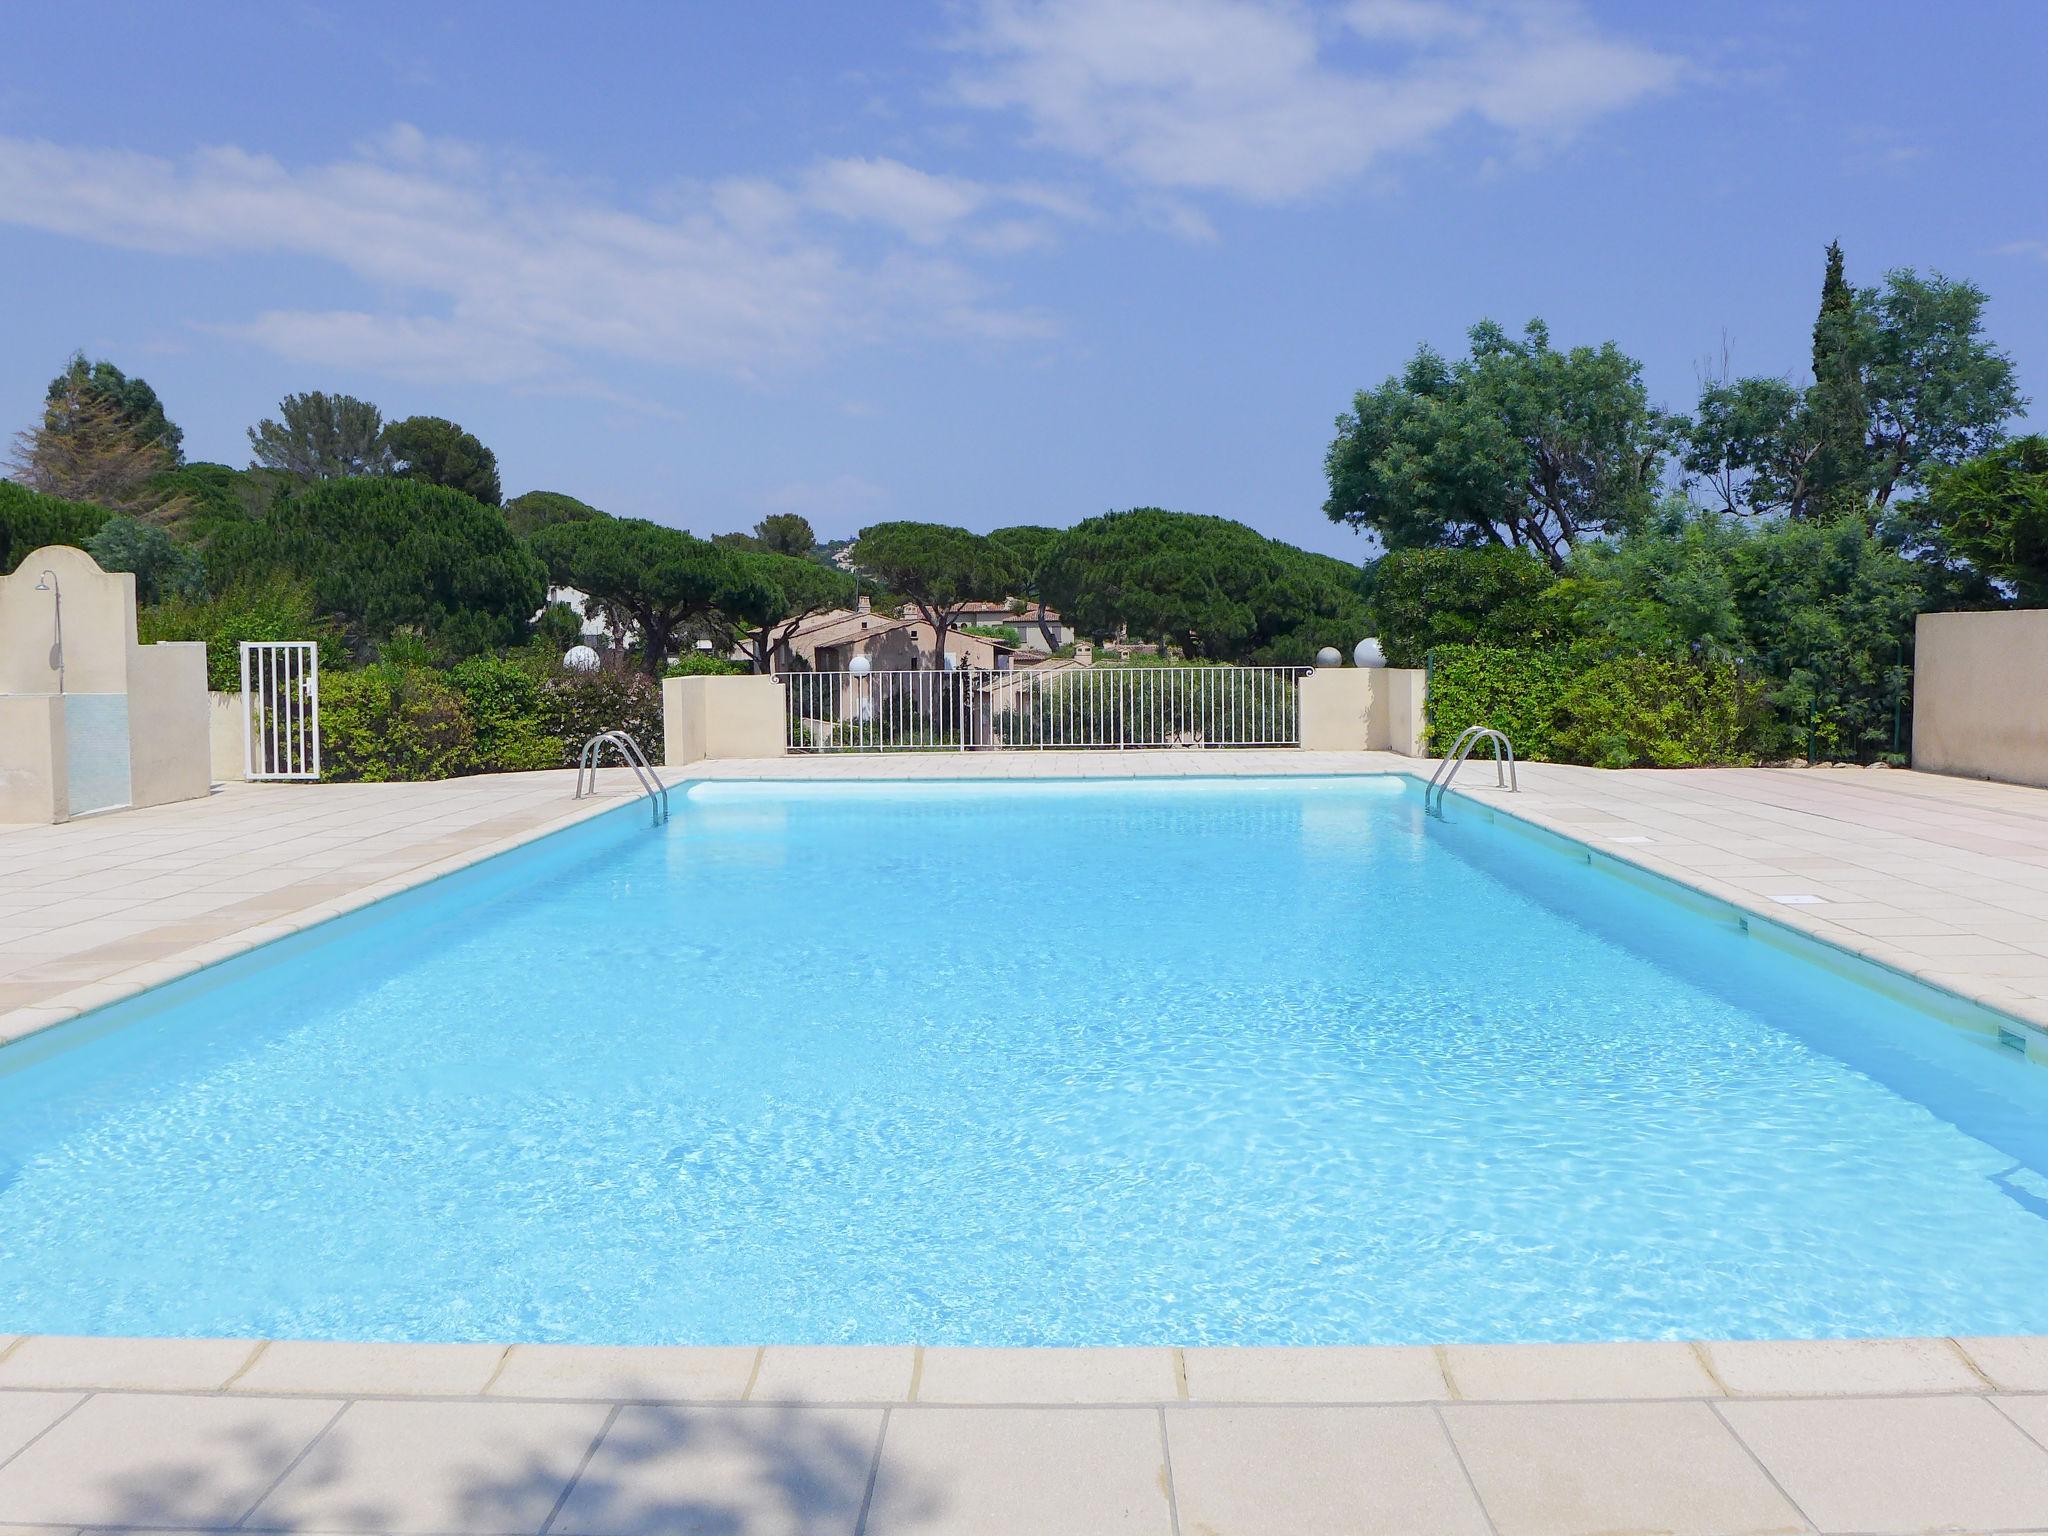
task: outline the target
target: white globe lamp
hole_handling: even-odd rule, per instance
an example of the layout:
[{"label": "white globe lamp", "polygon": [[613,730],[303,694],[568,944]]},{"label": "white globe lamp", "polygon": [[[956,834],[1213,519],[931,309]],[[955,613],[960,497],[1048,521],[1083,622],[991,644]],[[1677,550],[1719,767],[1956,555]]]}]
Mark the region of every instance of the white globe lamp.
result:
[{"label": "white globe lamp", "polygon": [[849,661],[848,670],[851,675],[858,677],[863,677],[869,675],[871,668],[871,661],[866,655],[857,655]]},{"label": "white globe lamp", "polygon": [[1341,664],[1341,656],[1337,648],[1325,646],[1318,651],[1315,658],[1315,666],[1319,669],[1335,668]]},{"label": "white globe lamp", "polygon": [[597,651],[588,645],[578,644],[569,648],[562,657],[562,664],[568,670],[581,673],[593,672],[601,666],[601,659]]},{"label": "white globe lamp", "polygon": [[1377,637],[1366,637],[1360,641],[1353,651],[1353,661],[1356,666],[1362,668],[1382,668],[1386,666],[1386,657]]}]

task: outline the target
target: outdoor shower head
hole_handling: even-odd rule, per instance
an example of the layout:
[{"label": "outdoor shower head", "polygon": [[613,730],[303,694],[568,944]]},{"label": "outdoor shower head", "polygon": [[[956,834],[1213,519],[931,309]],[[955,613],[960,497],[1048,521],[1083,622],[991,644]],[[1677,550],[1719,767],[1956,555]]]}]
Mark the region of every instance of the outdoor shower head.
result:
[{"label": "outdoor shower head", "polygon": [[56,591],[56,578],[54,571],[44,569],[40,574],[40,579],[33,590],[40,591]]}]

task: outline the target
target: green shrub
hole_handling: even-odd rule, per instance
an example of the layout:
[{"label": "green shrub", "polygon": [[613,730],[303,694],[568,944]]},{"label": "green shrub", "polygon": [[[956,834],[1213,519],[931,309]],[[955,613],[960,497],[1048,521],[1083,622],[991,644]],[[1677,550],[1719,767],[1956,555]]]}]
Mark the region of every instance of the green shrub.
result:
[{"label": "green shrub", "polygon": [[602,731],[621,729],[634,737],[655,764],[663,761],[663,722],[660,684],[643,673],[605,670],[588,673],[560,673],[541,682],[539,716],[543,732],[564,742],[563,766],[573,766],[585,741]]},{"label": "green shrub", "polygon": [[202,561],[196,551],[177,543],[165,529],[122,514],[110,517],[87,543],[87,550],[103,571],[134,574],[138,604],[149,604],[170,596],[196,598],[204,595],[205,575]]},{"label": "green shrub", "polygon": [[310,590],[302,584],[282,577],[236,585],[209,599],[173,597],[138,610],[138,636],[145,644],[160,641],[204,641],[208,648],[209,689],[232,692],[240,687],[240,641],[316,641],[324,681],[344,666],[345,654],[336,625],[317,615]]},{"label": "green shrub", "polygon": [[556,768],[570,760],[565,740],[547,731],[541,718],[542,682],[532,668],[519,661],[479,655],[465,660],[449,671],[447,681],[461,697],[474,734],[473,757],[476,771],[503,772]]},{"label": "green shrub", "polygon": [[752,670],[748,665],[717,655],[691,651],[670,662],[664,672],[665,677],[748,675]]},{"label": "green shrub", "polygon": [[474,770],[475,735],[460,693],[434,673],[381,663],[354,671],[323,676],[321,684],[321,727],[324,776],[332,779],[375,782],[443,779]]},{"label": "green shrub", "polygon": [[1754,762],[1773,742],[1777,728],[1762,682],[1729,663],[1701,663],[1649,656],[1604,657],[1581,650],[1521,650],[1476,646],[1445,646],[1432,652],[1428,707],[1431,751],[1442,754],[1466,726],[1485,723],[1506,733],[1519,758],[1588,764],[1613,768],[1640,766],[1675,767]]},{"label": "green shrub", "polygon": [[106,508],[40,494],[11,481],[0,479],[0,573],[11,573],[29,552],[47,545],[67,545],[83,548],[112,515]]}]

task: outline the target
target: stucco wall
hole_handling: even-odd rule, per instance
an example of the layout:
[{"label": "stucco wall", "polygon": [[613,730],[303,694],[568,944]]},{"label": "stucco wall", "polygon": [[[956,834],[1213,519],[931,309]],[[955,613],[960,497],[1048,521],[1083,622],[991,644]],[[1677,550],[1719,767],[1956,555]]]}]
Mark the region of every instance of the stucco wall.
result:
[{"label": "stucco wall", "polygon": [[1305,675],[1300,681],[1301,746],[1307,750],[1330,751],[1383,750],[1416,757],[1422,754],[1421,725],[1423,674],[1418,670],[1391,669],[1324,668]]},{"label": "stucco wall", "polygon": [[247,752],[244,695],[238,691],[209,693],[209,737],[212,780],[219,782],[240,782],[246,780]]},{"label": "stucco wall", "polygon": [[51,823],[65,821],[70,813],[63,698],[53,695],[0,695],[0,823]]},{"label": "stucco wall", "polygon": [[1917,621],[1913,694],[1912,767],[1922,770],[2048,787],[2048,610],[2013,610],[1997,612],[1922,614]]},{"label": "stucco wall", "polygon": [[[68,546],[45,546],[29,553],[11,575],[0,578],[0,694],[118,694],[127,691],[128,656],[137,642],[134,575],[102,572],[86,551]],[[62,611],[62,689],[54,651],[59,597]],[[34,590],[46,570],[51,573],[50,590]]]},{"label": "stucco wall", "polygon": [[663,681],[664,733],[664,762],[671,767],[705,759],[773,757],[786,754],[787,728],[783,685],[770,675],[673,677]]},{"label": "stucco wall", "polygon": [[202,642],[165,642],[137,648],[131,653],[129,707],[130,804],[140,807],[205,796],[211,788],[210,707],[207,686],[207,647]]}]

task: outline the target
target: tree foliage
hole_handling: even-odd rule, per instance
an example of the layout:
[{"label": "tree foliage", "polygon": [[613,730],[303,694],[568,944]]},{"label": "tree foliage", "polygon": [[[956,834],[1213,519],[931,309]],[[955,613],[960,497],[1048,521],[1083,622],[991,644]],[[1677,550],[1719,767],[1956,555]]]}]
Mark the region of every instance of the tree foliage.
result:
[{"label": "tree foliage", "polygon": [[48,496],[9,480],[0,480],[0,573],[11,573],[29,552],[47,545],[66,545],[84,549],[111,515],[105,507]]},{"label": "tree foliage", "polygon": [[523,538],[529,537],[542,528],[559,523],[605,518],[607,514],[572,496],[554,491],[537,490],[525,493],[504,503],[503,512],[506,521],[515,534]]},{"label": "tree foliage", "polygon": [[167,597],[198,598],[204,595],[205,574],[202,560],[194,550],[175,541],[163,528],[119,514],[107,519],[87,543],[86,548],[103,571],[133,573],[139,604],[153,604]]},{"label": "tree foliage", "polygon": [[935,633],[934,668],[943,668],[946,636],[957,621],[962,608],[971,602],[1003,598],[1016,575],[1011,559],[989,537],[948,525],[892,520],[861,529],[853,554],[858,567],[911,603]]},{"label": "tree foliage", "polygon": [[278,419],[267,418],[247,430],[256,468],[278,469],[304,480],[324,480],[385,474],[391,461],[381,413],[375,405],[349,396],[316,392],[288,395],[280,402]]},{"label": "tree foliage", "polygon": [[2032,435],[2007,442],[1965,463],[1933,472],[1926,496],[1911,507],[1910,527],[1938,558],[1959,559],[1993,580],[2009,585],[2021,606],[2048,607],[2048,436]]},{"label": "tree foliage", "polygon": [[487,505],[498,506],[502,498],[496,455],[477,438],[446,418],[422,415],[406,418],[385,428],[384,444],[393,474],[458,490]]},{"label": "tree foliage", "polygon": [[159,396],[143,378],[130,376],[106,359],[88,361],[83,351],[75,352],[64,371],[51,380],[46,392],[46,403],[58,403],[75,393],[84,393],[106,404],[133,438],[142,443],[152,444],[162,449],[166,468],[183,463],[183,430],[168,419]]},{"label": "tree foliage", "polygon": [[754,526],[753,535],[762,550],[775,554],[804,558],[811,556],[817,545],[815,533],[809,520],[797,513],[776,513],[763,518]]},{"label": "tree foliage", "polygon": [[1031,604],[1031,616],[1040,643],[1048,653],[1056,647],[1056,636],[1046,618],[1048,602],[1044,594],[1043,574],[1047,558],[1060,535],[1060,530],[1044,525],[1016,525],[992,531],[987,537],[1009,558],[1016,573],[1014,589]]},{"label": "tree foliage", "polygon": [[797,626],[812,614],[853,605],[855,583],[850,574],[805,558],[765,551],[729,551],[726,557],[734,574],[715,599],[723,632],[746,647],[756,673],[772,672],[775,653]]},{"label": "tree foliage", "polygon": [[519,641],[545,596],[545,573],[536,557],[513,535],[497,512],[452,489],[415,481],[367,477],[318,482],[282,502],[261,522],[217,546],[234,574],[281,573],[307,580],[322,611],[340,616],[358,641],[375,643],[406,626],[416,626],[453,655],[462,655]]},{"label": "tree foliage", "polygon": [[1347,651],[1367,632],[1356,568],[1267,538],[1242,524],[1214,517],[1142,508],[1090,518],[1061,535],[1045,556],[1042,577],[1044,594],[1081,633],[1103,637],[1124,629],[1134,638],[1163,640],[1194,658],[1242,662],[1306,662],[1325,644]]},{"label": "tree foliage", "polygon": [[1379,638],[1391,666],[1420,667],[1431,648],[1448,644],[1502,646],[1558,644],[1571,637],[1570,615],[1549,598],[1558,578],[1546,561],[1531,551],[1491,546],[1473,549],[1429,548],[1398,550],[1383,557],[1372,570],[1367,615],[1371,632]]},{"label": "tree foliage", "polygon": [[1575,540],[1623,530],[1648,516],[1673,432],[1671,422],[1648,402],[1639,364],[1612,344],[1554,350],[1543,322],[1531,321],[1518,341],[1490,321],[1471,328],[1469,356],[1452,362],[1424,346],[1402,374],[1356,396],[1352,412],[1340,418],[1324,464],[1330,492],[1324,510],[1331,519],[1376,534],[1388,549],[1495,544],[1533,550],[1558,569]]},{"label": "tree foliage", "polygon": [[738,602],[734,590],[738,577],[731,553],[674,528],[635,519],[602,517],[558,522],[538,529],[529,542],[555,583],[579,589],[629,623],[640,645],[639,666],[650,675],[659,677],[682,627],[707,616],[723,601]]},{"label": "tree foliage", "polygon": [[88,371],[71,370],[54,381],[40,425],[17,434],[9,467],[13,478],[30,489],[66,500],[95,504],[108,510],[166,523],[175,522],[188,508],[182,497],[162,490],[162,474],[175,466],[173,456],[160,440],[138,435],[117,398],[95,386]]}]

